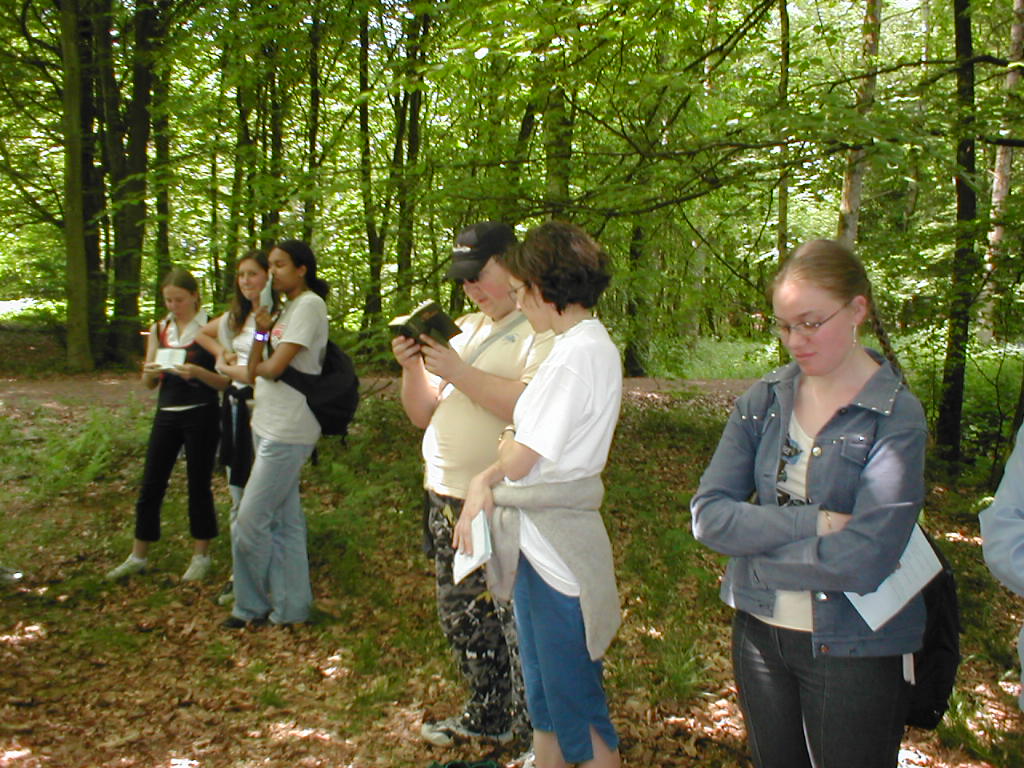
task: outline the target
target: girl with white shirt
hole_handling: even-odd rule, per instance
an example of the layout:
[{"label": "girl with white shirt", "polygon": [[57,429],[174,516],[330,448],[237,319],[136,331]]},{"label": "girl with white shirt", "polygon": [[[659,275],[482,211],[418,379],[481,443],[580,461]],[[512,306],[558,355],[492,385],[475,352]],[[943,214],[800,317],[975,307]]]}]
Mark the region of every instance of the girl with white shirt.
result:
[{"label": "girl with white shirt", "polygon": [[124,562],[107,573],[108,580],[117,580],[145,570],[150,543],[160,539],[160,512],[170,475],[180,450],[184,447],[187,466],[190,531],[195,541],[193,557],[181,580],[188,581],[204,579],[210,570],[209,543],[218,532],[211,482],[219,431],[217,393],[228,385],[229,379],[214,370],[214,356],[198,343],[197,336],[207,319],[205,311],[200,308],[198,285],[194,277],[184,269],[174,267],[164,280],[161,288],[168,316],[150,327],[141,381],[148,389],[159,388],[158,405],[150,435],[142,484],[136,507],[135,538],[131,554]]},{"label": "girl with white shirt", "polygon": [[537,334],[551,329],[556,335],[552,350],[519,398],[514,409],[514,426],[506,429],[499,444],[499,460],[472,479],[454,537],[455,548],[472,551],[471,521],[483,510],[491,517],[495,552],[487,567],[488,584],[495,595],[506,600],[512,591],[537,768],[561,768],[572,763],[589,768],[619,768],[618,737],[611,722],[602,680],[602,658],[618,627],[620,613],[610,542],[599,513],[603,489],[600,481],[621,406],[622,373],[619,352],[592,310],[609,281],[607,254],[587,233],[570,223],[549,222],[529,232],[521,245],[500,258],[512,276],[510,292]]},{"label": "girl with white shirt", "polygon": [[[216,340],[217,357],[216,370],[231,379],[231,384],[225,391],[221,409],[220,463],[227,468],[229,491],[232,501],[229,519],[232,524],[235,520],[254,457],[253,442],[250,422],[254,391],[248,369],[248,361],[255,329],[255,311],[260,304],[261,294],[270,280],[268,257],[262,250],[255,249],[246,253],[237,263],[232,304],[229,310],[203,326],[203,334]],[[218,604],[227,605],[233,601],[233,584],[229,580],[218,597]],[[270,301],[274,304],[274,295],[272,291]]]},{"label": "girl with white shirt", "polygon": [[283,240],[270,251],[269,260],[273,286],[286,300],[282,311],[273,315],[267,306],[256,309],[252,346],[248,362],[248,374],[254,382],[255,402],[252,424],[255,446],[255,457],[232,530],[233,577],[235,601],[231,616],[223,624],[224,628],[236,629],[268,623],[283,625],[306,622],[312,605],[306,539],[306,525],[299,494],[300,469],[311,454],[320,434],[320,427],[302,393],[278,379],[289,365],[304,373],[320,374],[328,338],[328,322],[325,300],[329,285],[316,275],[317,261],[308,244],[297,240]]}]

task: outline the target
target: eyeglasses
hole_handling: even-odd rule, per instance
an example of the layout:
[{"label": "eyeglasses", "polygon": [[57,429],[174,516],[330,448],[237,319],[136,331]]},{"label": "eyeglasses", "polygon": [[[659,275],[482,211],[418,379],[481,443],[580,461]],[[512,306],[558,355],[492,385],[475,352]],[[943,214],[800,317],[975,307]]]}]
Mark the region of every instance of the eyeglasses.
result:
[{"label": "eyeglasses", "polygon": [[772,333],[781,338],[786,338],[792,331],[805,338],[809,338],[815,335],[821,327],[839,314],[851,302],[846,302],[834,312],[823,320],[814,322],[809,321],[805,321],[792,324],[787,324],[775,318]]},{"label": "eyeglasses", "polygon": [[508,296],[514,301],[518,301],[518,292],[522,289],[527,288],[527,283],[522,283],[517,286],[511,287],[508,292]]}]

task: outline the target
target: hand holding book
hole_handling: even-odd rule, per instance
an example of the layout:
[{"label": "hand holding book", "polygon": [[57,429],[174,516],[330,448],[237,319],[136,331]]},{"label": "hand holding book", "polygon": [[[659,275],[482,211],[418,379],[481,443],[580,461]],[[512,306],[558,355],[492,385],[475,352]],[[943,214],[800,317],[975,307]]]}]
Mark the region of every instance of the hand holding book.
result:
[{"label": "hand holding book", "polygon": [[388,324],[393,336],[404,336],[419,342],[420,335],[427,335],[438,343],[447,346],[450,339],[462,331],[440,307],[436,301],[429,300],[419,305],[411,314],[396,317]]}]

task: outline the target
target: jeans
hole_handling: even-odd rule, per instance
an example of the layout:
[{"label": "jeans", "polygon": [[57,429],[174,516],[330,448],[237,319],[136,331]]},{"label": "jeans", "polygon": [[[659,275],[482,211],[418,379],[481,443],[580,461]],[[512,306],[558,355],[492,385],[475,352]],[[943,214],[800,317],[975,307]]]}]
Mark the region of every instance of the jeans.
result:
[{"label": "jeans", "polygon": [[521,552],[514,587],[514,604],[529,713],[535,730],[555,733],[563,757],[570,763],[584,762],[594,758],[591,727],[609,749],[616,750],[619,740],[610,718],[602,679],[604,662],[591,660],[587,647],[580,599],[562,594],[546,583]]},{"label": "jeans", "polygon": [[299,487],[301,469],[315,445],[289,444],[270,441],[256,435],[255,440],[255,459],[232,530],[233,577],[235,601],[232,615],[247,621],[266,617],[276,625],[307,621],[312,603],[306,540],[306,525],[300,502]]},{"label": "jeans", "polygon": [[813,656],[811,633],[774,627],[745,612],[737,611],[733,623],[733,658],[734,672],[754,763],[759,768],[896,768],[911,687],[903,679],[902,656],[864,657]]},{"label": "jeans", "polygon": [[219,433],[219,425],[216,405],[206,405],[180,411],[158,410],[150,433],[142,482],[136,508],[135,538],[141,541],[154,542],[160,540],[160,512],[170,476],[182,446],[185,450],[188,486],[188,510],[191,534],[194,539],[205,540],[214,538],[218,532],[211,482]]}]

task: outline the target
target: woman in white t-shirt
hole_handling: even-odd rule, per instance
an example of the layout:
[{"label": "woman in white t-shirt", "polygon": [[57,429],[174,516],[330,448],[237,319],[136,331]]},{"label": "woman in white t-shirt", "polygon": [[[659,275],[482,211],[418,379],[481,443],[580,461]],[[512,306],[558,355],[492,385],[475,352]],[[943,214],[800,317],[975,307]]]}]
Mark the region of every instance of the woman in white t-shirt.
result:
[{"label": "woman in white t-shirt", "polygon": [[[537,334],[552,329],[556,335],[552,350],[520,397],[514,409],[514,425],[503,432],[497,461],[472,479],[452,544],[462,551],[472,550],[471,523],[481,509],[493,514],[495,556],[488,565],[488,581],[496,595],[503,596],[500,573],[514,573],[514,600],[529,713],[534,727],[534,749],[538,768],[560,768],[571,763],[602,768],[619,767],[618,738],[610,719],[602,681],[602,658],[618,626],[619,608],[610,543],[600,516],[601,477],[619,413],[622,379],[620,354],[592,310],[609,281],[607,255],[591,237],[573,224],[549,222],[529,232],[521,245],[500,258],[511,274],[511,292]],[[505,501],[513,491],[517,501]]]},{"label": "woman in white t-shirt", "polygon": [[[206,336],[216,340],[215,348],[217,352],[216,370],[231,379],[231,385],[225,390],[221,410],[220,463],[227,468],[228,486],[232,501],[229,519],[232,524],[235,520],[254,457],[252,434],[250,424],[253,388],[248,369],[248,360],[255,328],[255,309],[260,305],[261,293],[270,281],[268,256],[263,250],[254,249],[246,253],[236,264],[233,297],[230,309],[206,324],[202,330]],[[229,579],[218,598],[218,604],[227,605],[233,600],[232,583]],[[270,300],[273,309],[276,297],[271,289]]]},{"label": "woman in white t-shirt", "polygon": [[141,381],[149,389],[159,388],[157,409],[150,435],[142,481],[136,507],[135,539],[129,558],[106,574],[108,580],[118,580],[147,569],[149,544],[160,539],[160,517],[162,504],[170,476],[180,451],[184,448],[187,466],[190,531],[194,539],[194,555],[181,580],[192,581],[204,579],[210,569],[209,544],[218,531],[211,485],[218,436],[217,393],[228,385],[228,378],[214,371],[214,356],[199,343],[199,330],[208,318],[200,305],[198,283],[190,273],[180,268],[173,268],[160,286],[168,316],[150,327]]},{"label": "woman in white t-shirt", "polygon": [[289,365],[304,373],[320,374],[328,336],[328,324],[325,300],[329,285],[316,276],[316,258],[307,244],[298,240],[283,240],[270,251],[269,262],[274,289],[287,299],[282,310],[274,317],[265,306],[257,309],[248,369],[255,391],[252,425],[255,447],[255,457],[232,530],[233,576],[235,601],[231,616],[223,623],[226,628],[241,628],[251,623],[295,624],[307,621],[312,603],[306,544],[306,526],[299,495],[300,472],[320,436],[320,427],[303,394],[278,379]]}]

